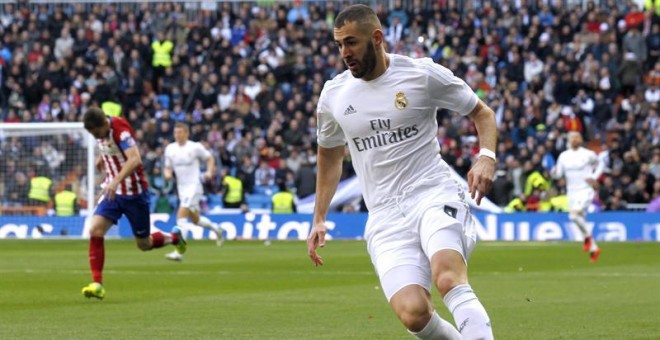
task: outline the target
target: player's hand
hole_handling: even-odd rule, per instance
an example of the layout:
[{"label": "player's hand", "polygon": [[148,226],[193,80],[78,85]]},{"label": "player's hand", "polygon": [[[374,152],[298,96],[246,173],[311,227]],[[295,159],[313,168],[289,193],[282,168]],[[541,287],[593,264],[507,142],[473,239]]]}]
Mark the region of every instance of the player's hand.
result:
[{"label": "player's hand", "polygon": [[315,266],[323,265],[323,259],[318,255],[317,250],[318,247],[325,247],[325,239],[327,228],[324,222],[314,224],[307,240],[308,254],[310,258]]},{"label": "player's hand", "polygon": [[113,201],[115,197],[115,194],[117,189],[118,183],[113,180],[104,188],[101,194],[101,195],[106,197],[109,201]]},{"label": "player's hand", "polygon": [[597,181],[590,177],[586,177],[585,180],[592,188],[596,189],[597,187]]},{"label": "player's hand", "polygon": [[210,181],[213,177],[213,173],[206,171],[203,175],[204,180],[206,181]]},{"label": "player's hand", "polygon": [[481,202],[481,199],[489,193],[492,187],[495,170],[496,161],[488,157],[479,157],[474,165],[467,175],[468,179],[468,186],[470,195],[479,206]]}]

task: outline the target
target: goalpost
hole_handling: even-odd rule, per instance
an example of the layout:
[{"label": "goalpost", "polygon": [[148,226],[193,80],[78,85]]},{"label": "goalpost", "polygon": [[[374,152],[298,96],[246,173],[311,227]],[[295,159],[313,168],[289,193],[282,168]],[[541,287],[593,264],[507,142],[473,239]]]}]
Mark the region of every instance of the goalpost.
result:
[{"label": "goalpost", "polygon": [[[55,216],[54,195],[68,188],[76,194],[79,208],[75,214],[76,218],[67,218],[47,219],[55,221],[62,220],[62,226],[54,229],[49,223],[50,230],[39,225],[39,233],[59,235],[81,235],[86,218],[79,218],[91,215],[95,204],[96,177],[95,160],[95,139],[85,130],[82,122],[72,122],[68,123],[0,123],[0,197],[2,204],[0,211],[0,228],[4,224],[24,220],[26,225],[44,220],[43,216]],[[49,203],[36,202],[27,197],[31,177],[44,176],[52,181]]]}]

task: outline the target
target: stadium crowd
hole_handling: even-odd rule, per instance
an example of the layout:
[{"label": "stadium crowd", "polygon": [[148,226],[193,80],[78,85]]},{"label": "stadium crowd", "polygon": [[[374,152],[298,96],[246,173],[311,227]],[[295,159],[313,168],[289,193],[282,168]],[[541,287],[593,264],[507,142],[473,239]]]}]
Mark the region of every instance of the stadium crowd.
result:
[{"label": "stadium crowd", "polygon": [[[163,150],[171,140],[175,122],[189,123],[192,140],[202,141],[217,158],[220,171],[214,182],[207,184],[208,193],[220,193],[223,174],[231,174],[242,180],[246,193],[283,183],[301,198],[313,193],[316,144],[315,107],[324,82],[345,70],[332,37],[332,21],[344,3],[332,1],[286,2],[259,1],[248,3],[221,3],[216,10],[198,10],[191,16],[180,3],[110,4],[4,5],[0,13],[0,97],[3,122],[79,121],[83,112],[92,105],[102,106],[108,114],[122,114],[134,127],[153,191],[161,197],[174,193],[172,184],[162,180]],[[430,57],[464,79],[496,113],[499,131],[498,150],[499,165],[490,200],[511,210],[543,210],[538,202],[563,194],[563,182],[552,180],[549,175],[559,153],[565,149],[567,131],[580,131],[588,147],[598,152],[606,170],[599,180],[597,204],[602,210],[625,210],[633,204],[646,204],[660,199],[660,122],[657,115],[660,98],[660,8],[640,8],[631,1],[586,2],[578,6],[552,7],[531,2],[487,1],[482,2],[395,0],[391,7],[374,3],[384,28],[389,51],[416,57]],[[19,201],[27,179],[37,171],[33,164],[42,164],[47,175],[59,181],[72,177],[56,169],[63,164],[77,162],[57,148],[58,143],[22,143],[23,139],[5,138],[0,153],[4,201]],[[438,138],[443,156],[464,178],[478,152],[477,133],[468,120],[450,112],[438,111]],[[355,175],[347,155],[343,177]]]}]

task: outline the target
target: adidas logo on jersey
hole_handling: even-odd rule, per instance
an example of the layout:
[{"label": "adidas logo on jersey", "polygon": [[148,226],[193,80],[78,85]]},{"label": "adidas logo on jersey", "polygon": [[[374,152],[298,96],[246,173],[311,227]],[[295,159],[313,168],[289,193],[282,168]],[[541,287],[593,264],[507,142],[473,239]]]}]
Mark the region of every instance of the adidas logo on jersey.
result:
[{"label": "adidas logo on jersey", "polygon": [[350,105],[345,109],[344,114],[344,115],[348,115],[353,114],[357,112],[353,107],[354,106]]}]

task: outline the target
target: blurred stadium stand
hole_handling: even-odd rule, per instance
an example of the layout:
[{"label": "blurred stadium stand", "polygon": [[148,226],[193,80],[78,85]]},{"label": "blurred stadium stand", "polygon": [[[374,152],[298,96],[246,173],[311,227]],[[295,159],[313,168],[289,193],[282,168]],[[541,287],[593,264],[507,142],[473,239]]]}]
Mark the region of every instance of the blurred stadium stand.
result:
[{"label": "blurred stadium stand", "polygon": [[[262,160],[276,171],[276,177],[295,192],[301,184],[297,181],[302,163],[316,164],[316,123],[314,111],[323,82],[345,70],[332,39],[332,19],[347,1],[308,1],[96,3],[39,3],[34,1],[0,4],[0,118],[5,122],[78,121],[87,107],[110,101],[121,103],[123,115],[134,126],[149,176],[161,176],[153,170],[162,166],[163,147],[172,140],[173,123],[183,120],[191,125],[191,138],[205,143],[213,152],[221,168],[243,175],[249,208],[269,206],[273,189],[254,186],[254,171]],[[660,197],[660,126],[657,115],[660,98],[660,12],[631,1],[562,1],[560,6],[529,2],[523,7],[512,1],[393,1],[361,1],[372,6],[381,19],[390,51],[416,57],[430,57],[464,79],[497,113],[499,171],[495,189],[489,198],[501,207],[522,194],[527,176],[536,170],[548,178],[549,169],[566,145],[566,132],[576,130],[584,135],[587,146],[599,153],[608,170],[600,180],[596,206],[601,210],[641,210]],[[438,111],[438,138],[444,158],[464,177],[478,151],[476,131],[468,121],[449,112]],[[27,172],[25,163],[11,164],[11,160],[34,159],[34,144],[16,143],[0,137],[0,194],[6,203],[15,172]],[[160,33],[174,44],[171,67],[154,68],[152,43]],[[207,185],[209,209],[221,205],[219,178]],[[564,190],[562,181],[550,183],[547,198]],[[343,180],[355,174],[347,160]],[[163,194],[171,197],[176,190],[170,186]]]}]

